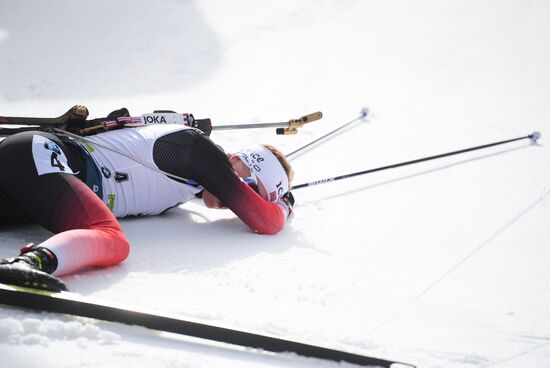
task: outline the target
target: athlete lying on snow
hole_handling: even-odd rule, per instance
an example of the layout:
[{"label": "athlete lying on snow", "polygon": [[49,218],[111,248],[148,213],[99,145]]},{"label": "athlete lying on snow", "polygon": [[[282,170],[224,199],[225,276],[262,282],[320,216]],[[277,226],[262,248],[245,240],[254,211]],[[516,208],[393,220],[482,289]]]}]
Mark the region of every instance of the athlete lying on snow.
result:
[{"label": "athlete lying on snow", "polygon": [[24,247],[18,257],[0,261],[0,282],[51,290],[66,290],[65,285],[56,276],[68,274],[89,266],[111,266],[121,262],[129,255],[129,243],[115,217],[159,214],[200,194],[208,208],[229,208],[254,231],[261,234],[275,234],[282,228],[292,208],[293,200],[289,190],[293,172],[283,155],[272,147],[257,145],[248,147],[229,157],[201,131],[178,124],[162,124],[111,131],[88,137],[84,145],[70,138],[37,131],[15,134],[0,142],[0,165],[3,171],[0,181],[0,225],[31,221],[40,225],[56,234],[40,244]]}]

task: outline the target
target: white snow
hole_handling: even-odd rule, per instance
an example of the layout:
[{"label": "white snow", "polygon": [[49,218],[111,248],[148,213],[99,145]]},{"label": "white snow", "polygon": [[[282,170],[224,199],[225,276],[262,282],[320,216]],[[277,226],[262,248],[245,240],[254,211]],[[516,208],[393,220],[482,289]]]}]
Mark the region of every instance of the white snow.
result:
[{"label": "white snow", "polygon": [[[59,116],[76,103],[86,104],[94,118],[126,105],[135,116],[156,109],[171,109],[213,119],[214,124],[283,121],[321,109],[325,117],[294,136],[276,136],[272,129],[214,132],[211,138],[230,152],[249,142],[268,142],[288,153],[357,116],[364,105],[372,110],[368,122],[359,122],[293,159],[297,184],[542,131],[539,146],[525,141],[294,191],[298,206],[284,230],[276,236],[257,236],[230,213],[206,209],[199,201],[188,203],[161,216],[121,220],[133,248],[128,260],[115,268],[91,270],[64,279],[72,291],[98,298],[340,348],[368,355],[409,362],[421,367],[500,368],[550,366],[550,157],[546,143],[550,101],[550,3],[542,0],[472,1],[362,1],[358,0],[204,1],[5,1],[0,1],[0,114],[5,115]],[[327,367],[348,366],[284,354],[269,354],[160,333],[136,327],[1,307],[0,312],[0,353],[3,367]],[[0,257],[13,256],[23,244],[50,236],[45,230],[33,226],[0,229]]]}]

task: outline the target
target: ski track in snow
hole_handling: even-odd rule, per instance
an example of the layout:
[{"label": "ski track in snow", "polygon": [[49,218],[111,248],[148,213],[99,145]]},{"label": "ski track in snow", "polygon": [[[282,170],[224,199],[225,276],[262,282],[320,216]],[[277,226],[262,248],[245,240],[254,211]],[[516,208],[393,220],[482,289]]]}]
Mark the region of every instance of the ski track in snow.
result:
[{"label": "ski track in snow", "polygon": [[[288,153],[353,119],[366,104],[369,116],[292,158],[296,173],[295,184],[317,180],[524,135],[537,130],[543,134],[538,145],[520,142],[294,191],[298,206],[285,229],[277,236],[257,236],[227,212],[206,210],[199,201],[192,201],[157,217],[120,220],[133,248],[127,262],[109,269],[91,269],[65,279],[70,289],[87,296],[306,341],[431,368],[546,368],[550,363],[549,337],[550,279],[550,156],[547,144],[550,89],[550,4],[541,0],[439,2],[434,0],[382,2],[353,0],[253,1],[122,1],[0,2],[0,114],[11,116],[58,116],[75,103],[83,103],[95,118],[126,105],[134,116],[157,109],[171,109],[213,119],[213,124],[283,121],[321,109],[325,117],[292,136],[278,136],[270,129],[213,132],[212,139],[230,153],[250,141],[268,142]],[[3,367],[262,367],[352,367],[288,354],[269,354],[99,321],[0,307],[0,351]],[[22,245],[49,237],[48,231],[33,226],[0,228],[0,257],[13,256]]]}]

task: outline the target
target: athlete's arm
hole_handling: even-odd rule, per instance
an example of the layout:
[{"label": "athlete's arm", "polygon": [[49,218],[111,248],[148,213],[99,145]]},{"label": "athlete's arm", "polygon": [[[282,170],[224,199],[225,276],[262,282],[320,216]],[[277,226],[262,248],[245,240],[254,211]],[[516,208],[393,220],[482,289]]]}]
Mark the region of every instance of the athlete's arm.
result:
[{"label": "athlete's arm", "polygon": [[222,194],[218,197],[225,206],[230,209],[244,222],[254,231],[263,234],[275,234],[281,230],[290,211],[288,207],[283,202],[279,203],[271,203],[261,197],[250,187],[234,174],[237,180],[233,181],[230,191],[226,191],[226,195]]},{"label": "athlete's arm", "polygon": [[289,212],[288,206],[283,203],[271,203],[265,200],[239,178],[233,169],[225,153],[205,135],[193,130],[182,130],[167,135],[157,139],[153,152],[154,161],[160,169],[185,178],[194,180],[201,184],[206,190],[221,201],[224,207],[231,209],[236,215],[254,231],[263,234],[274,234],[281,230]]}]

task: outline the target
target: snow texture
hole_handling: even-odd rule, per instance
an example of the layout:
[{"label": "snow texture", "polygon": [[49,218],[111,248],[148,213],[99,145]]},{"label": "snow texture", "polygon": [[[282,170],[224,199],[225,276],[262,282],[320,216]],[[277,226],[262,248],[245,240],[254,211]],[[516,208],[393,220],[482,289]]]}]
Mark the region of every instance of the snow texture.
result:
[{"label": "snow texture", "polygon": [[[363,105],[372,109],[368,121],[358,122],[313,148],[292,157],[297,184],[463,148],[541,132],[539,145],[528,140],[295,191],[296,211],[283,231],[275,236],[257,236],[229,212],[209,210],[195,200],[158,217],[122,219],[121,223],[133,247],[129,259],[117,267],[90,270],[64,279],[72,291],[99,298],[340,348],[368,355],[414,363],[420,367],[495,368],[541,368],[550,366],[550,154],[546,143],[550,110],[550,3],[542,0],[418,1],[305,0],[295,1],[166,1],[0,0],[0,114],[11,116],[59,116],[74,104],[84,103],[97,118],[125,105],[135,116],[156,109],[171,109],[213,119],[214,124],[283,121],[321,109],[325,117],[294,136],[278,136],[270,129],[214,132],[211,138],[230,152],[249,142],[268,142],[288,153],[356,117]],[[0,307],[0,353],[3,367],[328,367],[349,366],[285,354],[269,354],[116,324]],[[44,229],[29,227],[0,229],[0,257],[13,256],[23,244],[50,236]]]}]

